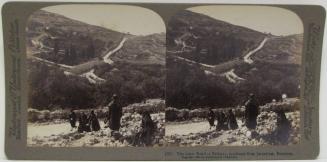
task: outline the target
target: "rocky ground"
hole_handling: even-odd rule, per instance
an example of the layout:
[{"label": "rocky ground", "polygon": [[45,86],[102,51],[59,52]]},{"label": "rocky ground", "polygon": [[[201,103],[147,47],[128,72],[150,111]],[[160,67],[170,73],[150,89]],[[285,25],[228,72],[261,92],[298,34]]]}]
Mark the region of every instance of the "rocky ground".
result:
[{"label": "rocky ground", "polygon": [[272,111],[264,111],[259,114],[257,120],[258,124],[256,130],[248,130],[245,126],[242,120],[238,118],[237,121],[240,128],[233,130],[225,130],[217,131],[214,129],[209,130],[209,125],[207,121],[203,119],[202,120],[177,122],[170,122],[166,123],[166,127],[165,146],[192,146],[203,145],[216,146],[220,145],[231,146],[258,145],[290,145],[299,143],[300,139],[300,134],[299,130],[300,124],[300,115],[299,111],[290,112],[286,113],[286,117],[289,121],[291,126],[289,131],[287,135],[287,139],[282,141],[276,137],[275,133],[277,128],[276,121],[277,123],[277,115]]},{"label": "rocky ground", "polygon": [[[28,129],[27,142],[28,146],[38,146],[61,147],[116,147],[133,146],[133,142],[135,135],[140,130],[141,118],[141,114],[134,112],[136,113],[124,113],[124,114],[121,120],[121,129],[117,132],[113,132],[113,134],[109,128],[104,128],[104,122],[100,119],[101,130],[96,132],[90,132],[78,133],[76,129],[71,130],[69,123],[62,120],[57,120],[49,122],[37,123],[28,123]],[[164,145],[163,137],[165,133],[164,123],[165,121],[165,113],[154,113],[150,116],[156,124],[158,128],[154,135],[152,145],[150,146],[156,147]]]},{"label": "rocky ground", "polygon": [[[121,120],[121,129],[117,132],[111,132],[109,128],[104,128],[105,125],[102,119],[105,113],[104,109],[98,109],[96,112],[100,119],[101,131],[93,132],[78,133],[76,129],[72,130],[66,118],[69,112],[59,112],[37,111],[33,109],[29,110],[29,118],[27,138],[28,146],[68,147],[115,147],[134,146],[135,136],[140,129],[141,119],[140,110],[151,110],[151,117],[158,128],[153,138],[151,147],[170,146],[195,146],[199,145],[216,146],[222,145],[229,146],[258,145],[287,145],[298,144],[300,140],[300,110],[293,108],[295,104],[289,104],[291,108],[285,108],[285,104],[268,104],[261,108],[261,112],[257,118],[258,127],[254,130],[248,130],[245,126],[241,118],[237,114],[237,121],[239,128],[234,130],[226,130],[216,131],[215,128],[209,128],[209,124],[204,117],[207,111],[200,109],[190,111],[179,111],[173,110],[164,112],[164,102],[160,100],[153,100],[140,104],[133,104],[123,108],[124,114]],[[276,133],[278,129],[277,124],[277,115],[274,111],[278,109],[287,110],[286,116],[290,125],[288,132],[285,136],[277,136]],[[181,120],[167,121],[167,115],[174,119],[176,118]],[[242,112],[241,110],[236,112]]]}]

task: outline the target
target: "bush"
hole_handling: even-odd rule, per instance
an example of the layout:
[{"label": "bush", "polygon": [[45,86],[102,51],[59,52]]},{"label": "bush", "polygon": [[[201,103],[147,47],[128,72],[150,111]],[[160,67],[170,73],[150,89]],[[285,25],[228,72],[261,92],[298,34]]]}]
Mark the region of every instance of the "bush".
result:
[{"label": "bush", "polygon": [[29,98],[29,106],[39,110],[53,110],[57,107],[64,109],[69,109],[73,108],[78,109],[88,109],[91,107],[102,107],[108,104],[113,94],[117,94],[119,97],[120,103],[124,106],[134,103],[138,103],[150,98],[164,98],[164,70],[163,66],[157,65],[140,65],[131,65],[119,63],[115,64],[119,69],[114,70],[113,66],[103,66],[96,69],[95,73],[103,73],[101,77],[106,79],[105,83],[96,85],[89,83],[87,79],[77,76],[66,76],[61,69],[54,67],[48,67],[47,65],[29,60],[28,80],[30,87],[28,96]]}]

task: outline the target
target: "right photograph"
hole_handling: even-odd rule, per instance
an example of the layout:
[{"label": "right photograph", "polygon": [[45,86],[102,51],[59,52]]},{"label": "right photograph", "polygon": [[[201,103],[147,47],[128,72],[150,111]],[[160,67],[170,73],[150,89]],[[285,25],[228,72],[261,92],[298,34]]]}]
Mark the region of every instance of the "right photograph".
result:
[{"label": "right photograph", "polygon": [[294,145],[300,143],[300,123],[301,61],[303,42],[303,25],[301,19],[293,12],[279,7],[234,5],[212,5],[189,8],[178,12],[170,19],[167,28],[167,48],[166,62],[167,72],[166,89],[165,140],[167,146],[225,146]]}]

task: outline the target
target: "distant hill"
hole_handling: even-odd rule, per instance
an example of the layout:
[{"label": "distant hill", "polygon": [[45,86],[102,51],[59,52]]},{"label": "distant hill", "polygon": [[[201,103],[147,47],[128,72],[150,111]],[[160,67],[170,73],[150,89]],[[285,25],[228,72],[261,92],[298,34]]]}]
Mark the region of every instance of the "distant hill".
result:
[{"label": "distant hill", "polygon": [[30,15],[27,25],[27,50],[28,55],[33,55],[35,54],[43,58],[45,58],[58,63],[62,63],[72,65],[80,64],[93,58],[102,56],[111,49],[118,45],[125,34],[102,27],[92,25],[68,18],[64,16],[57,14],[41,10],[39,10]]},{"label": "distant hill", "polygon": [[167,28],[167,47],[168,53],[178,54],[180,56],[203,63],[212,64],[216,64],[242,56],[245,52],[258,45],[266,35],[262,33],[244,27],[238,26],[222,21],[210,17],[205,15],[185,10],[178,13],[172,17]]},{"label": "distant hill", "polygon": [[165,64],[166,42],[166,34],[164,33],[156,33],[158,34],[154,34],[143,36],[134,36],[130,37],[126,43],[125,43],[123,48],[112,56],[112,59],[115,60],[119,61],[119,60],[131,63],[142,64],[158,64],[163,65]]},{"label": "distant hill", "polygon": [[265,61],[283,63],[295,64],[299,65],[301,64],[301,60],[303,41],[303,34],[295,34],[297,35],[282,36],[278,37],[274,37],[268,41],[263,49],[259,51],[254,55],[253,56],[253,60],[260,61]]},{"label": "distant hill", "polygon": [[[126,105],[152,98],[164,98],[165,80],[165,33],[160,33],[143,36],[138,36],[122,33],[101,27],[92,25],[71,19],[61,15],[40,10],[33,13],[30,17],[27,26],[27,52],[28,58],[27,65],[29,89],[29,107],[37,109],[64,109],[68,108],[87,109],[106,106],[111,99],[112,94],[117,94],[122,105]],[[104,56],[108,56],[109,63],[104,60]]]},{"label": "distant hill", "polygon": [[215,19],[205,15],[188,11],[181,11],[172,17],[169,23],[167,37],[167,70],[166,93],[166,105],[179,108],[188,108],[207,107],[211,106],[224,107],[242,105],[250,93],[254,93],[261,105],[274,99],[279,100],[284,92],[290,97],[299,97],[300,91],[301,58],[303,43],[303,35],[276,36],[269,34],[263,33]]}]

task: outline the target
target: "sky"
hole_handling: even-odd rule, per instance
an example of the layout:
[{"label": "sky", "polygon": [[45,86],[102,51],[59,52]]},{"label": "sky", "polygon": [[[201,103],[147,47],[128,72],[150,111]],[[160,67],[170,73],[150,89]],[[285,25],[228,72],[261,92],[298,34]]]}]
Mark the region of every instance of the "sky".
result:
[{"label": "sky", "polygon": [[242,26],[262,32],[270,33],[277,36],[284,35],[298,34],[303,33],[303,25],[301,20],[296,14],[289,10],[277,7],[263,6],[252,6],[230,5],[215,5],[211,6],[200,6],[187,9],[189,10],[198,13],[204,14],[213,18],[231,23],[232,24]]},{"label": "sky", "polygon": [[159,15],[151,10],[144,8],[135,6],[121,5],[97,5],[89,4],[77,5],[59,5],[47,7],[41,9],[46,11],[59,14],[75,20],[78,20],[92,25],[101,26],[113,30],[125,33],[129,33],[135,35],[147,35],[149,34],[166,32],[165,25],[163,21]]}]

